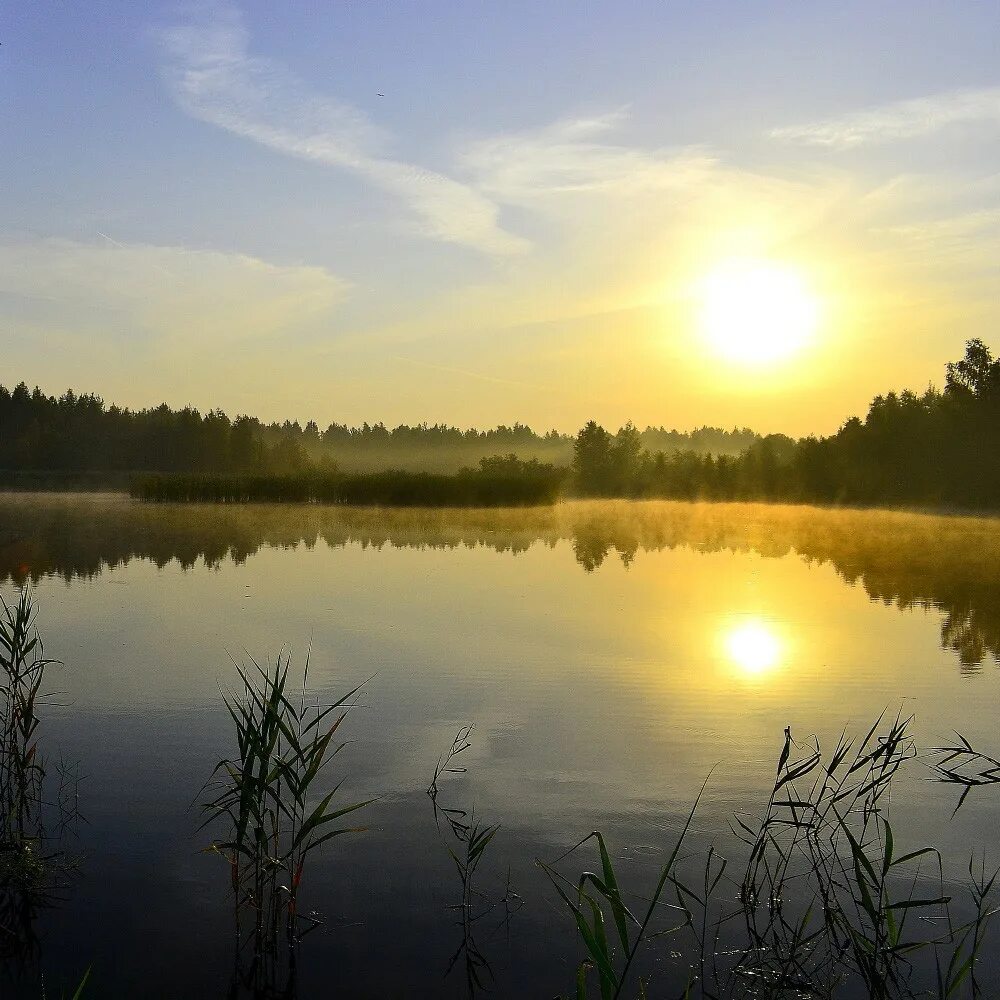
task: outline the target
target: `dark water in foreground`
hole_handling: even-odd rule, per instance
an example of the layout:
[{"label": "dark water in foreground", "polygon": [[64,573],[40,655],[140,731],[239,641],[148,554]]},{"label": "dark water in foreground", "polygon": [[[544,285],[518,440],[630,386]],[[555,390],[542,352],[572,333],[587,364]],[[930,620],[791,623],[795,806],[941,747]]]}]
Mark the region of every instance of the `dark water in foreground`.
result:
[{"label": "dark water in foreground", "polygon": [[[228,872],[218,858],[200,852],[210,838],[193,803],[216,761],[231,749],[218,688],[235,677],[226,653],[272,658],[284,643],[299,663],[311,645],[313,691],[328,698],[370,678],[345,730],[353,742],[334,764],[346,799],[379,796],[367,813],[368,833],[335,841],[305,875],[305,902],[327,921],[302,943],[300,996],[421,997],[466,995],[462,969],[444,975],[462,937],[452,908],[461,893],[425,793],[436,759],[464,723],[476,724],[465,774],[448,780],[442,797],[501,827],[479,877],[483,893],[499,899],[509,882],[520,900],[508,922],[499,906],[478,931],[478,946],[492,970],[492,996],[549,996],[570,991],[580,949],[534,859],[551,859],[594,828],[609,836],[628,884],[645,890],[704,778],[716,766],[695,825],[698,844],[730,849],[729,816],[760,805],[770,786],[784,727],[831,742],[845,725],[865,729],[884,707],[914,714],[921,743],[938,744],[955,729],[995,752],[1000,701],[1000,521],[766,506],[607,502],[525,511],[391,511],[296,507],[140,506],[117,497],[0,496],[0,573],[5,597],[28,578],[34,581],[47,653],[64,661],[51,682],[63,693],[43,721],[48,753],[80,764],[79,872],[65,901],[40,917],[38,955],[20,975],[0,981],[0,996],[40,996],[39,967],[50,997],[92,965],[92,996],[227,997],[233,958]],[[932,842],[963,863],[973,847],[996,848],[1000,798],[986,788],[949,821],[956,796],[939,784],[913,778],[897,789],[892,808],[902,848]]]}]

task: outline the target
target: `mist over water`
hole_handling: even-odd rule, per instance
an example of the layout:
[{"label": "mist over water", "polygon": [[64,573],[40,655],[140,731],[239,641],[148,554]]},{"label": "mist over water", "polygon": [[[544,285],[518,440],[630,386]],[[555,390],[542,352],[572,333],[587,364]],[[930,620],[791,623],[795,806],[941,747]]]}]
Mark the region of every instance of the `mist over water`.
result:
[{"label": "mist over water", "polygon": [[[348,800],[375,795],[364,834],[339,840],[313,864],[306,902],[322,911],[327,923],[302,943],[301,995],[322,995],[331,982],[351,996],[464,996],[461,975],[444,976],[455,947],[454,876],[425,792],[437,758],[464,723],[476,724],[464,774],[447,782],[447,796],[500,828],[483,875],[486,888],[510,879],[523,903],[508,923],[481,935],[498,996],[550,996],[569,988],[578,955],[565,914],[558,915],[533,858],[553,858],[593,829],[604,830],[633,885],[654,872],[706,775],[715,767],[695,828],[699,846],[733,847],[726,820],[766,798],[785,727],[832,742],[844,727],[866,730],[883,709],[916,714],[915,731],[923,746],[945,741],[953,729],[996,751],[1000,606],[994,575],[1000,552],[1000,520],[746,504],[592,501],[523,510],[385,510],[286,505],[200,506],[142,505],[121,497],[0,496],[0,572],[8,595],[16,584],[33,581],[47,653],[65,662],[51,674],[61,696],[45,720],[47,746],[81,766],[80,876],[68,901],[42,917],[40,965],[52,979],[93,963],[102,990],[123,995],[225,995],[232,960],[227,870],[217,857],[198,853],[210,840],[192,803],[231,738],[218,690],[236,676],[227,654],[272,659],[284,645],[299,666],[311,649],[310,687],[325,699],[366,681],[361,703],[344,724],[352,744],[334,764]],[[962,865],[972,847],[993,843],[997,801],[990,793],[972,798],[952,822],[953,790],[916,777],[901,785],[893,805],[899,849],[933,842]],[[30,974],[9,995],[38,995]]]}]

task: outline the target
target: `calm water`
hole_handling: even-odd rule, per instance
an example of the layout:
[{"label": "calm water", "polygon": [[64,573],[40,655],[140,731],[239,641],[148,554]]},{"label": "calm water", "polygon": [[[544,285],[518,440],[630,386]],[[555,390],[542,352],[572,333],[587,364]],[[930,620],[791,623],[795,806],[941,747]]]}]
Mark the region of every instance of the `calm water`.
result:
[{"label": "calm water", "polygon": [[[448,780],[441,797],[501,827],[481,876],[482,891],[499,899],[509,880],[521,902],[507,921],[500,906],[478,931],[478,946],[493,970],[493,996],[550,996],[570,989],[579,951],[534,858],[551,859],[594,828],[609,834],[629,883],[643,890],[708,771],[717,764],[696,823],[699,840],[729,850],[728,817],[765,797],[785,728],[831,741],[845,725],[865,729],[884,707],[915,713],[917,736],[930,746],[956,730],[996,751],[1000,639],[1000,521],[750,505],[582,503],[532,511],[430,512],[261,507],[140,506],[117,497],[0,496],[0,579],[5,597],[26,580],[34,582],[47,652],[65,662],[52,676],[62,695],[43,720],[48,752],[80,765],[79,872],[65,901],[38,919],[39,954],[2,987],[2,996],[39,996],[39,968],[51,995],[92,964],[95,996],[227,997],[233,961],[228,872],[218,858],[201,852],[211,834],[199,831],[198,790],[231,744],[218,688],[235,677],[227,654],[273,657],[284,644],[299,663],[312,647],[311,688],[323,698],[367,680],[361,705],[345,724],[353,743],[335,762],[347,797],[380,797],[367,813],[368,833],[335,841],[307,874],[306,898],[327,921],[302,944],[300,996],[412,997],[465,995],[462,969],[444,975],[461,938],[452,909],[460,890],[425,792],[436,760],[462,724],[475,723],[467,774]],[[965,856],[973,846],[995,847],[999,799],[986,790],[949,821],[956,798],[947,787],[914,778],[894,798],[896,825],[907,844],[936,843]]]}]

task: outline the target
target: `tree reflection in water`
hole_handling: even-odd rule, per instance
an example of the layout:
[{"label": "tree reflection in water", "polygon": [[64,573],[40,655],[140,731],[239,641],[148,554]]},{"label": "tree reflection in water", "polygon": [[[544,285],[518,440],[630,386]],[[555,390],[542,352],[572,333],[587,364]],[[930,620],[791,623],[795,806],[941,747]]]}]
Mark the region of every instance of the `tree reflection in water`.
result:
[{"label": "tree reflection in water", "polygon": [[962,667],[973,670],[989,658],[1000,659],[1000,588],[996,587],[995,568],[1000,562],[1000,519],[746,503],[711,504],[664,501],[579,501],[538,508],[477,510],[356,508],[310,505],[146,505],[117,496],[11,495],[0,496],[0,579],[17,583],[50,575],[87,578],[135,559],[147,559],[161,567],[173,561],[190,568],[200,560],[212,567],[229,558],[239,564],[263,548],[328,547],[487,548],[516,555],[535,545],[569,544],[582,570],[593,573],[614,556],[627,567],[642,553],[681,548],[710,552],[756,553],[768,559],[794,555],[808,563],[831,565],[846,583],[860,585],[870,599],[903,608],[930,607],[942,611],[941,644],[957,653]]}]

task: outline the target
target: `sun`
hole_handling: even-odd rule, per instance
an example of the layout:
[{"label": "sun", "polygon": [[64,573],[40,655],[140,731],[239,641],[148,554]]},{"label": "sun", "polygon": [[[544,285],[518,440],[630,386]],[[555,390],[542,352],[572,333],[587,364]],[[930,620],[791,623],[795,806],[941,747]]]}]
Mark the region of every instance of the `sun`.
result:
[{"label": "sun", "polygon": [[768,366],[790,358],[802,350],[813,338],[819,321],[819,303],[801,273],[790,265],[762,259],[737,259],[725,262],[703,278],[697,290],[700,326],[703,335],[715,353],[731,362],[747,366]]}]

